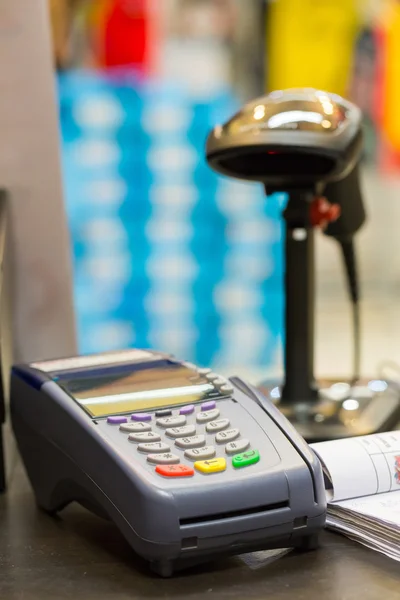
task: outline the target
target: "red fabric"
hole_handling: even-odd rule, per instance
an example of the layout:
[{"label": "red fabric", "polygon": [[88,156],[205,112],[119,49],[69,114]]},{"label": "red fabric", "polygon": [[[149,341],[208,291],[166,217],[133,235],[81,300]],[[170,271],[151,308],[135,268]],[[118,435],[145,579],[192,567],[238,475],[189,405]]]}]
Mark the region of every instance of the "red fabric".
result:
[{"label": "red fabric", "polygon": [[141,70],[145,68],[147,55],[147,25],[146,4],[145,0],[116,0],[114,8],[111,11],[105,27],[104,42],[104,61],[106,67],[111,67],[129,65],[134,65]]}]

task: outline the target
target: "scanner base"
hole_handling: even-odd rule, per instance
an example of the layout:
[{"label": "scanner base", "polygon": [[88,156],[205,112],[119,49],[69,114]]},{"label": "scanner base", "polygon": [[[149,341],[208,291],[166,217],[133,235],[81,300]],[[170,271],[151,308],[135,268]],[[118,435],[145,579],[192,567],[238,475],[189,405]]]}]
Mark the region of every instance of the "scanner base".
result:
[{"label": "scanner base", "polygon": [[297,430],[309,443],[351,437],[368,435],[385,431],[396,429],[400,422],[400,390],[389,381],[362,379],[353,386],[341,380],[323,380],[318,382],[319,390],[317,400],[299,398],[297,402],[286,403],[281,400],[282,381],[270,381],[262,382],[258,387],[263,394],[272,401]]}]

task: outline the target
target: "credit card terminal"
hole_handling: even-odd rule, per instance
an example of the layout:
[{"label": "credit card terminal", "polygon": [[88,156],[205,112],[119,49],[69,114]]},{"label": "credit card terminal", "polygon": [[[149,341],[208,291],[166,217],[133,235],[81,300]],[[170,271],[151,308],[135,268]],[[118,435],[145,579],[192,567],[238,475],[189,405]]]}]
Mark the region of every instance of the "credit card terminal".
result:
[{"label": "credit card terminal", "polygon": [[149,561],[154,571],[168,577],[177,569],[212,559],[221,554],[237,554],[261,549],[314,546],[325,521],[326,504],[322,469],[314,453],[275,407],[255,389],[238,378],[226,379],[210,371],[157,352],[135,349],[125,351],[13,366],[11,380],[11,410],[13,430],[39,507],[55,513],[76,500],[92,511],[113,521],[137,553]]}]

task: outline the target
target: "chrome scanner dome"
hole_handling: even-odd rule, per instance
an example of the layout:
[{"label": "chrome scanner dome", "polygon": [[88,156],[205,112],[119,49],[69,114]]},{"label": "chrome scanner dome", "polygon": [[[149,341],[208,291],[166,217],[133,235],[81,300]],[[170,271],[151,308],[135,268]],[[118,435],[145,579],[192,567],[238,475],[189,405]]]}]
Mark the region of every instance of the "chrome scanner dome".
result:
[{"label": "chrome scanner dome", "polygon": [[355,105],[336,95],[313,89],[291,89],[274,92],[250,102],[224,124],[216,126],[208,137],[206,148],[207,160],[213,169],[228,176],[282,186],[305,184],[317,181],[325,183],[341,179],[353,169],[360,156],[362,140],[361,125],[361,112]]}]

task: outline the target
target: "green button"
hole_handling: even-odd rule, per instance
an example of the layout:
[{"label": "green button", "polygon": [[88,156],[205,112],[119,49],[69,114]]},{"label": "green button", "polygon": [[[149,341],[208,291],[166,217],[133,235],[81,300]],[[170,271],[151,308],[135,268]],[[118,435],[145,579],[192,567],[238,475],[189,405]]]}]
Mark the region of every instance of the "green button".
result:
[{"label": "green button", "polygon": [[232,462],[233,467],[238,468],[244,467],[253,464],[257,463],[260,459],[260,455],[258,450],[249,450],[243,453],[238,454],[233,457]]}]

